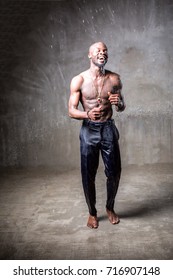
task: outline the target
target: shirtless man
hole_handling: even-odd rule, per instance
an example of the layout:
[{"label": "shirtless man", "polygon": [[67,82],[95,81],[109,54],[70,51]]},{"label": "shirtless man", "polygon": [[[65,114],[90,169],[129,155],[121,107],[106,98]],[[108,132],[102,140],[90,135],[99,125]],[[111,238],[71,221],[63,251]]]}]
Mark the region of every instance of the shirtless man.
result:
[{"label": "shirtless man", "polygon": [[[119,74],[117,74],[107,70],[104,67],[108,59],[108,51],[106,45],[100,41],[90,46],[88,56],[90,60],[90,68],[76,76],[72,79],[70,88],[71,90],[69,101],[69,116],[76,119],[83,120],[82,126],[80,132],[81,171],[83,187],[87,205],[88,205],[89,215],[87,226],[91,228],[98,228],[99,223],[98,220],[96,206],[96,197],[95,180],[99,162],[99,153],[101,153],[105,168],[105,174],[107,178],[107,193],[106,210],[110,224],[116,224],[120,221],[118,216],[114,211],[114,204],[116,195],[118,188],[121,172],[121,160],[118,139],[119,141],[119,133],[112,118],[113,112],[113,107],[115,107],[116,111],[123,111],[125,107],[124,99],[121,92],[122,86]],[[83,110],[78,109],[79,102],[82,104]]]}]

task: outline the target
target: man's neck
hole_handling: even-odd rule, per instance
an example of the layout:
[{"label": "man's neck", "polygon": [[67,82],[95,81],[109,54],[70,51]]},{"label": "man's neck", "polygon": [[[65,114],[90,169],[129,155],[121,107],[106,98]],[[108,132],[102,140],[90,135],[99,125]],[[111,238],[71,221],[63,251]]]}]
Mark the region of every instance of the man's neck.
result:
[{"label": "man's neck", "polygon": [[95,78],[102,77],[105,75],[105,71],[104,67],[99,67],[94,65],[93,67],[91,64],[90,71],[91,73]]}]

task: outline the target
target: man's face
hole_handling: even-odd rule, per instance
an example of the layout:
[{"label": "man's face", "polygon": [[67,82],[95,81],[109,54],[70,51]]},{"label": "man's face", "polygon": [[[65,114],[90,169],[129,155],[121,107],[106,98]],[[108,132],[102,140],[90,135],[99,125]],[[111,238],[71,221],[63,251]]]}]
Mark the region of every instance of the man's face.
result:
[{"label": "man's face", "polygon": [[92,46],[89,54],[93,63],[97,66],[100,67],[102,67],[107,63],[108,59],[108,52],[107,47],[103,44],[96,44]]}]

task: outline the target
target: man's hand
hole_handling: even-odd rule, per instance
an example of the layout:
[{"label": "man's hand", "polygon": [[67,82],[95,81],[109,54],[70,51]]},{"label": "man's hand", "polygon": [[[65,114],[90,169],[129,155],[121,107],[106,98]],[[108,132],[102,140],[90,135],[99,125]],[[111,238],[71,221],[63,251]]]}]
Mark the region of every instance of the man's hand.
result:
[{"label": "man's hand", "polygon": [[98,107],[94,107],[93,109],[89,110],[87,114],[90,120],[96,120],[100,119],[100,118],[102,115],[102,106],[101,105]]},{"label": "man's hand", "polygon": [[108,100],[110,101],[111,105],[115,105],[118,106],[120,100],[120,96],[119,93],[112,94],[111,92],[108,92],[108,96],[109,96]]}]

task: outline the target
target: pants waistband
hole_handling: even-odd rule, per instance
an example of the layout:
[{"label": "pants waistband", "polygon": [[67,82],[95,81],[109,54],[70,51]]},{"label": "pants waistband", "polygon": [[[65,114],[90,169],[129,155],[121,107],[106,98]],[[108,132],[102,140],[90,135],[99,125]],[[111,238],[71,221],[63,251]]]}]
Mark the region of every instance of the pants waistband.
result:
[{"label": "pants waistband", "polygon": [[115,123],[114,120],[115,119],[109,119],[103,122],[95,122],[88,119],[84,119],[83,121],[83,125],[86,125],[94,127],[100,127],[108,125],[111,125]]}]

